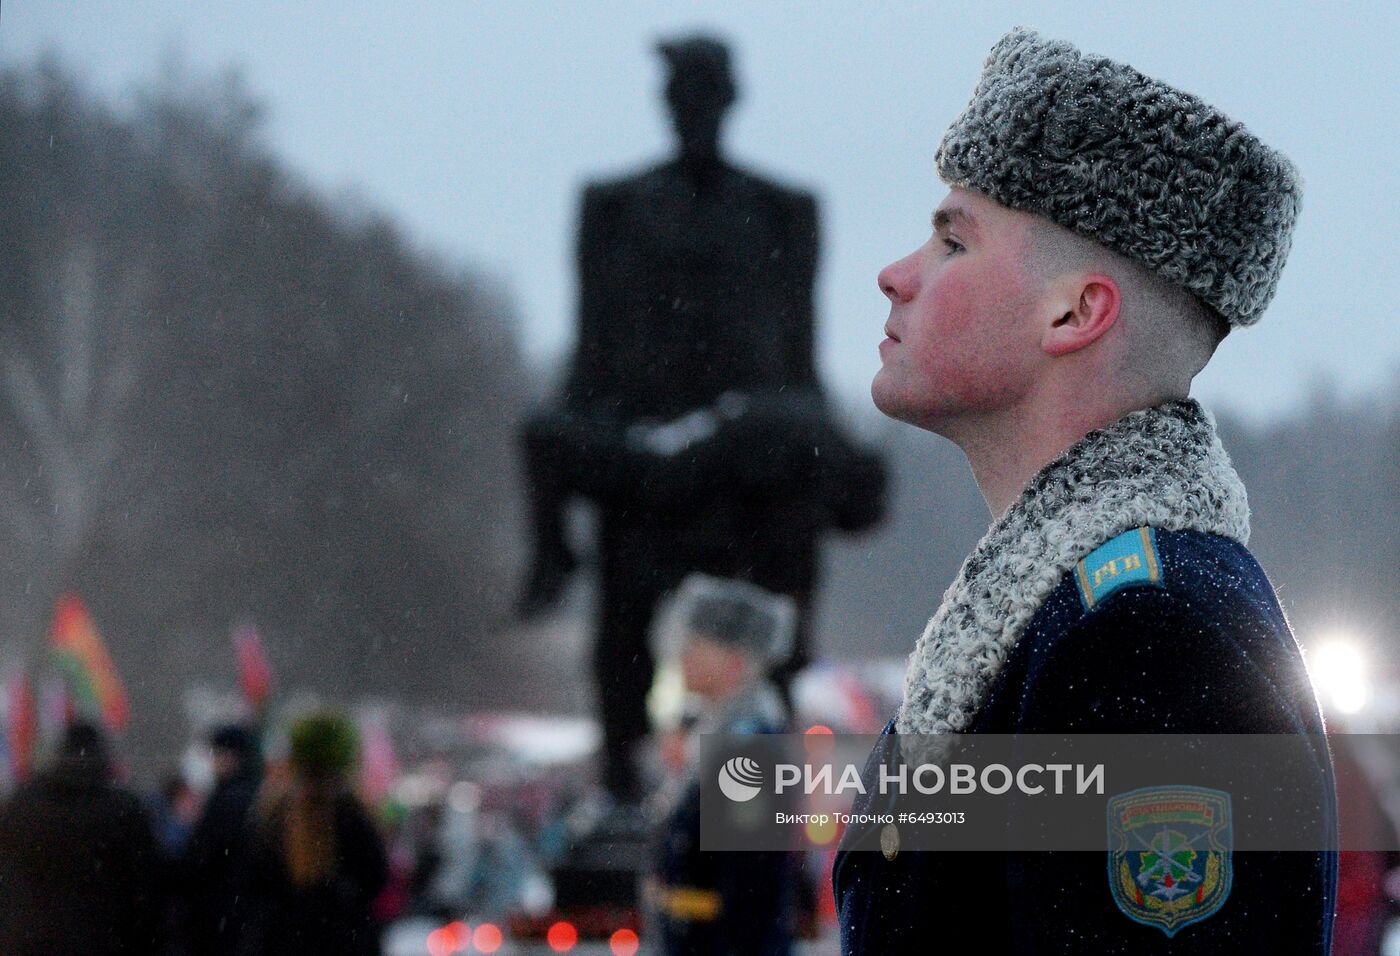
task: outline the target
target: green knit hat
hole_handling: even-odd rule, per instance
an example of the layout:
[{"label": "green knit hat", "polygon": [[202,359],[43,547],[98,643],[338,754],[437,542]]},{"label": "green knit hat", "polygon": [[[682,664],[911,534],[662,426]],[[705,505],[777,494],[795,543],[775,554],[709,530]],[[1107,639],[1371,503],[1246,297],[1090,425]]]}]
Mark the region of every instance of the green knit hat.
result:
[{"label": "green knit hat", "polygon": [[353,768],[357,762],[359,751],[358,735],[354,726],[346,717],[338,712],[328,710],[315,712],[299,719],[292,725],[289,735],[289,761],[293,768],[311,776],[329,776],[346,772]]}]

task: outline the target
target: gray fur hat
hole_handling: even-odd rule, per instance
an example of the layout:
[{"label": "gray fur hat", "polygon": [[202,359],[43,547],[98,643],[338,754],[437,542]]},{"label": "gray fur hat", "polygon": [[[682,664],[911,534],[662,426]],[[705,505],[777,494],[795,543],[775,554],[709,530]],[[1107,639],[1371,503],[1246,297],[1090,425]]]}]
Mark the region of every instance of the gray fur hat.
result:
[{"label": "gray fur hat", "polygon": [[1126,64],[1082,53],[1069,43],[1049,40],[1029,29],[1016,28],[993,46],[969,106],[947,131],[935,156],[939,175],[949,185],[976,190],[1003,205],[1042,216],[1146,266],[1157,275],[1192,292],[1234,327],[1256,323],[1272,298],[1289,250],[1301,199],[1301,181],[1293,164],[1238,123],[1193,95],[1146,76]]},{"label": "gray fur hat", "polygon": [[790,597],[775,594],[748,582],[691,573],[671,596],[658,620],[656,640],[660,654],[675,654],[691,636],[698,634],[724,645],[744,651],[760,661],[772,663],[783,660],[790,654],[796,629],[796,605]]}]

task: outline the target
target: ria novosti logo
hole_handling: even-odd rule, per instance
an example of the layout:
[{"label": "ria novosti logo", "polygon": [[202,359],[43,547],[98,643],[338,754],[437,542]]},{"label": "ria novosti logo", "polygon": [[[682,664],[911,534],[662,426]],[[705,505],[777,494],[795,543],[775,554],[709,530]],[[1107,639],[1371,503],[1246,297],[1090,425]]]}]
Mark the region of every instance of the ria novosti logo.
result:
[{"label": "ria novosti logo", "polygon": [[757,762],[746,756],[738,756],[730,759],[721,766],[718,776],[718,782],[721,792],[730,800],[736,802],[747,802],[758,795],[763,783],[762,769]]}]

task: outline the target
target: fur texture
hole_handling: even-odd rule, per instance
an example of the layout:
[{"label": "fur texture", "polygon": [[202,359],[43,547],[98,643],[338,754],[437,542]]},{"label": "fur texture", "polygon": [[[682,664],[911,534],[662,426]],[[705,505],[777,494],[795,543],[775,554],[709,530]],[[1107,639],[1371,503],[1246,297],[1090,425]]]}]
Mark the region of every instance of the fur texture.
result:
[{"label": "fur texture", "polygon": [[1256,323],[1271,300],[1288,253],[1301,199],[1300,177],[1290,161],[1204,101],[1109,59],[1082,54],[1069,43],[1049,40],[1022,27],[1007,34],[991,50],[970,104],[946,133],[935,157],[940,177],[948,184],[977,190],[1004,205],[1043,216],[1140,263],[1168,281],[1187,288],[1236,327]]},{"label": "fur texture", "polygon": [[956,733],[968,729],[1012,648],[1049,594],[1080,559],[1117,534],[1144,524],[1169,531],[1192,530],[1220,534],[1247,544],[1250,514],[1244,487],[1216,435],[1212,420],[1195,401],[1182,400],[1135,412],[1106,428],[1088,434],[1038,473],[1007,512],[993,524],[963,565],[910,656],[896,728],[902,735]]}]

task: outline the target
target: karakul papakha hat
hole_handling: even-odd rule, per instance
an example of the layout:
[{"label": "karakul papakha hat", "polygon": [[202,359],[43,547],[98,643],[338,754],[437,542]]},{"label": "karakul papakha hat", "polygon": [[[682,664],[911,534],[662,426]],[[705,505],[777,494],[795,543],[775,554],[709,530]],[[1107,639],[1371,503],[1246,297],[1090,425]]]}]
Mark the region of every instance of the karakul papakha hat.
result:
[{"label": "karakul papakha hat", "polygon": [[765,662],[784,661],[791,652],[797,624],[796,606],[792,598],[773,593],[748,582],[693,573],[688,575],[668,600],[658,620],[658,650],[674,652],[690,636],[698,634],[723,645],[739,649]]},{"label": "karakul papakha hat", "polygon": [[1272,298],[1287,255],[1301,200],[1301,177],[1288,158],[1261,142],[1242,125],[1193,95],[1146,76],[1126,64],[1082,53],[1069,43],[1049,40],[1029,29],[1016,28],[992,47],[969,106],[946,132],[935,156],[939,175],[948,185],[975,190],[1007,207],[1038,214],[1149,268],[1153,273],[1192,292],[1234,327],[1256,323]]}]

